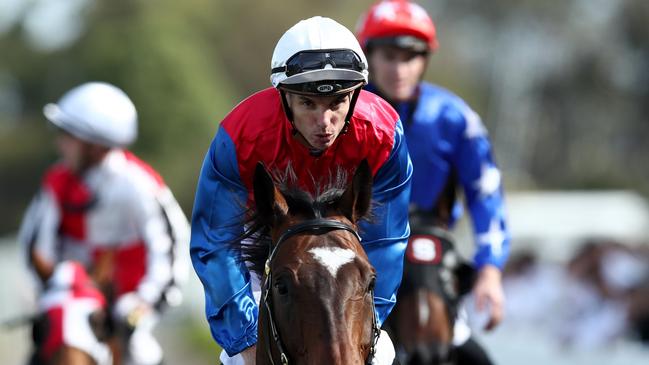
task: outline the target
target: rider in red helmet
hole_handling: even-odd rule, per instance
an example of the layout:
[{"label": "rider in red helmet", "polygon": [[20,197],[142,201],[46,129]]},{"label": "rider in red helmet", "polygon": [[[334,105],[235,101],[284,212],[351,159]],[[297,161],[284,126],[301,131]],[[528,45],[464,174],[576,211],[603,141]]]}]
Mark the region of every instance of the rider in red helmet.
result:
[{"label": "rider in red helmet", "polygon": [[376,45],[396,45],[401,48],[407,48],[422,52],[436,52],[438,44],[434,23],[424,9],[418,5],[404,0],[392,0],[379,2],[372,6],[366,14],[360,19],[357,37],[362,47],[366,49],[369,43]]},{"label": "rider in red helmet", "polygon": [[[386,0],[374,4],[358,22],[357,37],[367,56],[371,72],[370,82],[365,88],[383,97],[397,110],[402,121],[414,170],[410,206],[419,211],[431,211],[442,195],[449,177],[454,178],[454,183],[462,187],[467,206],[472,219],[476,248],[473,262],[479,274],[472,291],[478,308],[489,317],[486,329],[493,329],[503,318],[504,297],[501,280],[501,270],[507,258],[509,249],[509,234],[506,222],[500,173],[493,159],[491,145],[481,119],[461,98],[438,86],[422,81],[429,57],[438,47],[437,34],[432,19],[421,6],[406,0]],[[466,358],[466,364],[490,364],[485,352],[470,338],[470,331],[460,316],[456,321],[454,343],[460,356]],[[460,215],[462,206],[455,205],[450,224]]]}]

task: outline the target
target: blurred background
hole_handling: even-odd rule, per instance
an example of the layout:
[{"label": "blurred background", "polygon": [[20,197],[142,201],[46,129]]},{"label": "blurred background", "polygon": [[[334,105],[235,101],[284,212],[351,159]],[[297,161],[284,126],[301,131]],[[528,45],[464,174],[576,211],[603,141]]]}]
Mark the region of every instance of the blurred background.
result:
[{"label": "blurred background", "polygon": [[[503,172],[512,231],[512,259],[506,273],[506,288],[509,299],[507,320],[494,334],[478,334],[498,363],[513,364],[538,358],[539,364],[646,364],[649,318],[649,248],[649,165],[649,3],[645,0],[569,0],[548,2],[541,0],[420,0],[436,23],[441,48],[431,59],[426,78],[459,94],[482,116],[494,144],[496,158]],[[330,16],[353,30],[358,17],[373,1],[330,1],[120,0],[0,0],[0,238],[0,322],[27,313],[33,300],[14,236],[26,206],[38,187],[43,170],[56,159],[51,132],[42,115],[42,105],[58,99],[67,89],[89,80],[103,80],[119,86],[133,99],[140,116],[139,140],[132,149],[162,174],[189,216],[191,212],[195,185],[204,154],[220,121],[236,103],[257,90],[268,87],[270,57],[275,44],[284,31],[301,19],[316,15]],[[169,312],[158,331],[167,351],[169,364],[214,364],[218,349],[211,339],[203,315],[202,288],[192,273],[184,306]],[[30,345],[27,328],[0,329],[0,363],[21,364]],[[471,238],[465,222],[461,222],[458,232],[463,252],[470,253]]]}]

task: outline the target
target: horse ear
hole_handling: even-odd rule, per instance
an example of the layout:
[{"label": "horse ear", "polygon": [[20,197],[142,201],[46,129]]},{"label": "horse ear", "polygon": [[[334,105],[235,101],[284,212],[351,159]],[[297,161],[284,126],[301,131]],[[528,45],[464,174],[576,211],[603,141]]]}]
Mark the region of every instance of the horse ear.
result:
[{"label": "horse ear", "polygon": [[272,177],[261,162],[257,162],[253,180],[253,191],[257,213],[263,222],[272,225],[288,213],[288,207],[286,201],[280,191],[276,187]]},{"label": "horse ear", "polygon": [[360,219],[364,217],[369,213],[372,193],[372,175],[370,167],[366,159],[364,159],[356,170],[351,183],[344,192],[339,203],[339,208],[344,215],[355,224]]}]

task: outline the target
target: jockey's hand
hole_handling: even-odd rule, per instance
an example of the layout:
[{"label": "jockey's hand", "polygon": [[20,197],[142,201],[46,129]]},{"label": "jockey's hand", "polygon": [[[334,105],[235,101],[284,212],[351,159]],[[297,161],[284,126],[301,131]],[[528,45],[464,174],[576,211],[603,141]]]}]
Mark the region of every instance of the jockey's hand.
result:
[{"label": "jockey's hand", "polygon": [[489,319],[484,328],[487,331],[494,329],[502,320],[504,316],[504,305],[505,299],[502,285],[501,272],[497,267],[490,265],[486,265],[480,269],[473,291],[475,301],[476,309],[480,312],[487,310],[489,311]]},{"label": "jockey's hand", "polygon": [[136,293],[128,293],[119,297],[116,302],[114,308],[114,314],[119,321],[125,324],[130,328],[134,329],[139,324],[140,320],[153,312],[153,309],[150,304],[141,299]]},{"label": "jockey's hand", "polygon": [[255,365],[256,363],[256,345],[246,348],[243,352],[242,350],[241,355],[243,359],[244,365]]}]

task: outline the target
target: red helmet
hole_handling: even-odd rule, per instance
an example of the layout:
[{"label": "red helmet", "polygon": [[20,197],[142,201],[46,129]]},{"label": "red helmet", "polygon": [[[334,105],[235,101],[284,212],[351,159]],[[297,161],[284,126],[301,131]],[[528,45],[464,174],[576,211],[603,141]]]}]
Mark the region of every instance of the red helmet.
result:
[{"label": "red helmet", "polygon": [[367,51],[368,45],[375,41],[383,41],[380,43],[388,43],[403,48],[408,48],[422,52],[434,52],[438,46],[435,27],[427,12],[419,5],[406,0],[385,0],[375,3],[358,21],[356,34],[362,48]]}]

